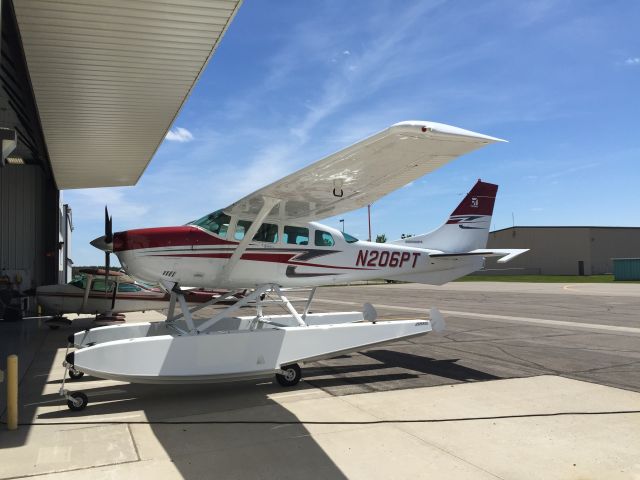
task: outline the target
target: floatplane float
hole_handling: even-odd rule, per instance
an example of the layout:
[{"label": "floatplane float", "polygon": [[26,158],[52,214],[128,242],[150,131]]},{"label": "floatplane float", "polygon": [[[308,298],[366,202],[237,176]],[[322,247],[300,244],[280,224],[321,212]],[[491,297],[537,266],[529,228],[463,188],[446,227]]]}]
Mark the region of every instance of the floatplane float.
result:
[{"label": "floatplane float", "polygon": [[[68,341],[76,350],[66,355],[65,367],[76,376],[83,373],[101,378],[140,383],[191,383],[254,378],[273,375],[282,386],[296,385],[301,377],[300,364],[418,336],[445,328],[443,318],[434,307],[428,320],[377,321],[375,308],[367,303],[361,312],[311,313],[310,306],[317,286],[380,278],[440,285],[481,268],[485,257],[498,257],[502,264],[527,250],[523,249],[485,249],[498,185],[478,181],[443,225],[433,232],[382,244],[364,241],[315,221],[363,207],[466,153],[502,140],[448,125],[421,121],[408,121],[397,124],[263,188],[230,205],[183,226],[140,229],[111,233],[111,217],[105,219],[105,234],[90,243],[108,254],[115,253],[128,274],[144,281],[158,283],[171,294],[166,321],[98,327],[76,333]],[[182,286],[229,289],[228,293],[197,307],[188,308]],[[195,320],[191,314],[204,306],[214,305],[248,287],[254,291],[207,319]],[[64,384],[60,391],[73,411],[85,408],[89,399],[84,393],[67,391]],[[291,298],[292,289],[310,289],[302,308],[294,308]],[[281,305],[287,313],[282,315],[265,314],[264,306]],[[256,307],[253,315],[236,315],[243,306]],[[176,304],[182,312],[176,316]]]}]

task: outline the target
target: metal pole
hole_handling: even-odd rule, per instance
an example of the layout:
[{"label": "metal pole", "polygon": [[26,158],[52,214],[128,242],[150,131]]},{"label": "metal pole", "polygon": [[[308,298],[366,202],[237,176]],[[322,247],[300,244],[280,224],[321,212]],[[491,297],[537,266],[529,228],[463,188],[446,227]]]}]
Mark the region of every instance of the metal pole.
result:
[{"label": "metal pole", "polygon": [[7,358],[7,428],[10,430],[16,430],[18,427],[18,359],[17,355],[9,355]]},{"label": "metal pole", "polygon": [[368,210],[368,241],[371,242],[371,206],[370,204],[367,206]]}]

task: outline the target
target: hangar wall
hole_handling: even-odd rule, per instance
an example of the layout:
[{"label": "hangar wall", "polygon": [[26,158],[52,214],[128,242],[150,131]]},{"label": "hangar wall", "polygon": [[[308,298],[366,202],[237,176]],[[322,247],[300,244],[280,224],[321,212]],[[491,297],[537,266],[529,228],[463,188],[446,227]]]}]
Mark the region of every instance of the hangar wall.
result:
[{"label": "hangar wall", "polygon": [[621,257],[640,257],[640,227],[599,227],[585,226],[583,227],[513,227],[490,232],[488,242],[488,248],[528,248],[532,250],[506,264],[498,264],[495,259],[487,259],[484,274],[511,274],[584,275],[607,274],[613,272],[612,258]]},{"label": "hangar wall", "polygon": [[54,236],[57,223],[58,190],[47,181],[46,176],[40,167],[32,165],[20,165],[0,168],[0,274],[7,274],[13,279],[17,272],[23,280],[15,287],[22,291],[42,284],[58,282],[58,245]]},{"label": "hangar wall", "polygon": [[[17,164],[0,165],[0,276],[8,277],[11,283],[10,288],[22,291],[41,284],[57,283],[59,278],[58,257],[60,253],[58,229],[59,213],[59,192],[54,180],[27,69],[13,8],[12,1],[1,1],[0,95],[0,127],[15,132],[17,146],[9,155]],[[16,284],[16,273],[22,281]]]}]

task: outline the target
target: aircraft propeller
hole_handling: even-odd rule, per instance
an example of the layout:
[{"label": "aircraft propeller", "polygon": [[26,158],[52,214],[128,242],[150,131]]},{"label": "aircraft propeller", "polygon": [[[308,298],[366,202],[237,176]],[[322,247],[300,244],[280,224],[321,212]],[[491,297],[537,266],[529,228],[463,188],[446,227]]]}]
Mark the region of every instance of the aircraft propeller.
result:
[{"label": "aircraft propeller", "polygon": [[[105,232],[104,239],[105,245],[110,248],[105,249],[105,292],[109,291],[108,290],[108,282],[110,270],[110,256],[113,249],[113,239],[112,222],[112,218],[109,214],[107,206],[105,206]],[[115,284],[114,287],[114,293],[112,296],[112,300],[111,309],[115,308],[114,307],[115,301]]]},{"label": "aircraft propeller", "polygon": [[[107,289],[110,270],[110,256],[113,251],[113,239],[112,218],[109,214],[107,206],[105,206],[104,231],[104,235],[95,239],[90,242],[91,245],[105,252],[105,296],[109,290]],[[112,296],[111,309],[114,309],[116,298],[116,289],[114,285],[114,291]]]}]

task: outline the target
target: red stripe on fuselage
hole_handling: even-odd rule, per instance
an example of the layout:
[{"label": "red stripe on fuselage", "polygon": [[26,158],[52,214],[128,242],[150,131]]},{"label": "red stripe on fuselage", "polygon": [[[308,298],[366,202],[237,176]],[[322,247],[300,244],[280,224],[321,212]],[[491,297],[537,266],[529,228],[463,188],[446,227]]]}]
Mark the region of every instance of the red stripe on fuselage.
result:
[{"label": "red stripe on fuselage", "polygon": [[208,233],[197,227],[189,225],[184,226],[137,229],[114,233],[114,252],[165,247],[211,245],[237,245],[237,242],[220,239],[212,234]]},{"label": "red stripe on fuselage", "polygon": [[[300,253],[285,254],[263,253],[244,253],[241,258],[242,260],[255,261],[259,261],[275,263],[281,263],[290,265],[305,266],[331,269],[364,270],[376,270],[376,269],[327,265],[311,263],[291,261],[292,258]],[[196,253],[192,254],[170,254],[150,255],[152,256],[175,257],[213,258],[230,258],[232,254],[230,253]]]}]

